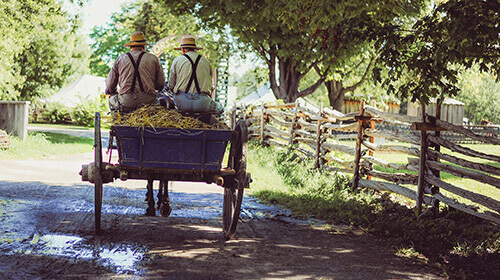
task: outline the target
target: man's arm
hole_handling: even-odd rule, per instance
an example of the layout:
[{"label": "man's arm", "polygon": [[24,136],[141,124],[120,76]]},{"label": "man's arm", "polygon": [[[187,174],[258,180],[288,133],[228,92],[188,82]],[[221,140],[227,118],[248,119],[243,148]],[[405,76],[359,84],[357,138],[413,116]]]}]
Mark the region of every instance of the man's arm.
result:
[{"label": "man's arm", "polygon": [[117,62],[115,62],[106,79],[106,86],[105,93],[108,95],[114,95],[118,93],[117,90],[117,88],[119,76],[117,64]]},{"label": "man's arm", "polygon": [[175,69],[176,61],[175,59],[172,63],[169,74],[168,89],[169,92],[173,92],[176,82],[176,73]]},{"label": "man's arm", "polygon": [[163,90],[163,89],[165,85],[165,77],[163,69],[159,61],[160,60],[157,60],[156,65],[156,70],[155,89],[158,90]]}]

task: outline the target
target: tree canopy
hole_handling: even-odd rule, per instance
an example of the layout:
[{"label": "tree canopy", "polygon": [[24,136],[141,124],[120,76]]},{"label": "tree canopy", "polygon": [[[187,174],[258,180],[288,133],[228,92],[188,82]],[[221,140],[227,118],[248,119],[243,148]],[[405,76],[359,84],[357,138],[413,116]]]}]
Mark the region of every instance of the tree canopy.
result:
[{"label": "tree canopy", "polygon": [[[84,72],[88,68],[86,61],[89,50],[85,44],[82,36],[78,35],[80,21],[78,17],[71,15],[63,9],[60,1],[52,0],[37,1],[33,0],[0,1],[0,26],[1,32],[0,49],[2,53],[0,60],[0,99],[7,100],[30,100],[49,94],[53,90],[63,85],[70,76],[78,72]],[[73,1],[81,4],[85,1]]]},{"label": "tree canopy", "polygon": [[421,18],[409,29],[394,25],[394,29],[388,29],[387,36],[382,36],[378,42],[378,46],[383,50],[379,59],[389,70],[389,74],[384,83],[388,86],[390,91],[395,92],[400,96],[427,103],[431,97],[453,96],[458,93],[457,78],[461,67],[466,69],[478,64],[482,71],[492,71],[498,77],[500,70],[499,60],[500,56],[500,0],[448,0],[434,6],[428,14]]},{"label": "tree canopy", "polygon": [[[275,96],[287,102],[293,101],[297,98],[311,93],[325,80],[335,64],[340,63],[345,59],[357,54],[361,45],[375,37],[374,33],[406,15],[418,11],[422,1],[401,0],[385,1],[323,1],[317,0],[295,1],[250,0],[236,1],[194,0],[178,1],[154,0],[170,7],[178,14],[193,14],[200,20],[200,24],[207,28],[229,29],[242,45],[259,55],[268,64],[270,84]],[[320,73],[318,80],[310,86],[299,91],[300,80],[315,67],[319,67]]]},{"label": "tree canopy", "polygon": [[[197,38],[197,45],[203,46],[202,54],[210,60],[214,67],[220,58],[229,47],[227,40],[223,34],[209,34],[210,30],[204,30],[198,25],[195,17],[189,14],[179,15],[176,16],[171,12],[169,7],[154,1],[139,0],[122,6],[121,11],[113,14],[110,22],[105,26],[95,27],[90,35],[94,42],[92,46],[93,53],[91,59],[90,67],[93,74],[101,76],[106,76],[111,68],[113,62],[119,55],[128,51],[123,45],[129,41],[130,34],[135,31],[141,31],[145,33],[145,37],[149,44],[154,44],[164,38],[171,36],[178,38],[182,35],[187,34],[195,35]],[[161,60],[168,62],[181,53],[170,48],[162,55]]]}]

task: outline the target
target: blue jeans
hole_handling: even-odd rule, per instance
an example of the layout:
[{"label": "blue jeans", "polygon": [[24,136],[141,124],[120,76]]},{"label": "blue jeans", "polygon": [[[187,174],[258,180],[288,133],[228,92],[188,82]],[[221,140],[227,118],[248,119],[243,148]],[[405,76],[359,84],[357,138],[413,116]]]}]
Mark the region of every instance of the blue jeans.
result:
[{"label": "blue jeans", "polygon": [[206,94],[180,92],[176,94],[175,93],[173,99],[175,104],[178,110],[189,112],[213,112],[218,110],[217,106],[215,102],[211,97]]}]

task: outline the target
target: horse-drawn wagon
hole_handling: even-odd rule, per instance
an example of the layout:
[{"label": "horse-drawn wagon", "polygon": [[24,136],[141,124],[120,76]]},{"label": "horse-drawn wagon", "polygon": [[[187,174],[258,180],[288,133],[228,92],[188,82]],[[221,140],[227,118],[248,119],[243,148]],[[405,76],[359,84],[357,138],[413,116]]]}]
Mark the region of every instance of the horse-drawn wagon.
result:
[{"label": "horse-drawn wagon", "polygon": [[[94,162],[83,166],[81,172],[82,180],[94,183],[95,189],[95,230],[98,235],[101,230],[101,213],[103,197],[103,184],[112,182],[116,179],[125,180],[135,179],[148,180],[147,188],[148,212],[154,211],[153,180],[159,180],[158,205],[161,216],[169,216],[172,209],[170,205],[168,194],[168,181],[184,181],[214,183],[224,188],[224,196],[222,209],[223,227],[224,236],[228,239],[232,237],[236,229],[240,213],[244,189],[249,186],[250,176],[246,171],[247,149],[247,127],[244,120],[239,120],[233,129],[193,129],[114,126],[110,127],[110,146],[116,138],[116,145],[118,152],[118,163],[107,162],[103,162],[101,135],[101,119],[100,114],[96,112],[94,141],[95,151]],[[230,144],[229,154],[225,165],[222,161],[228,145]]]}]

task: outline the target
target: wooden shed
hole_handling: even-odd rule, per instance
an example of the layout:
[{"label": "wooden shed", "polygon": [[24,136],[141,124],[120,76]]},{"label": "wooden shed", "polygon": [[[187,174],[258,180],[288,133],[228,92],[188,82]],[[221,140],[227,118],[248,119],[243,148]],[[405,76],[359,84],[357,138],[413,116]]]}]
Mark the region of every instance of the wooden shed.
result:
[{"label": "wooden shed", "polygon": [[[360,111],[361,103],[361,99],[363,99],[363,96],[358,94],[351,95],[347,93],[343,100],[342,113],[346,114]],[[367,100],[367,104],[378,108],[384,111],[395,114],[399,114],[400,110],[400,105],[397,103],[392,101],[388,101],[383,105],[372,100]]]},{"label": "wooden shed", "polygon": [[[445,98],[442,103],[441,114],[441,119],[456,125],[463,125],[464,112],[464,108],[465,104],[457,100],[450,98]],[[408,111],[407,115],[412,116],[421,116],[420,104],[411,102],[408,102]],[[428,105],[426,107],[426,114],[434,116],[436,115],[437,100],[435,98],[430,100]]]},{"label": "wooden shed", "polygon": [[4,130],[8,133],[19,138],[23,141],[27,139],[28,113],[30,101],[0,101],[0,129]]}]

